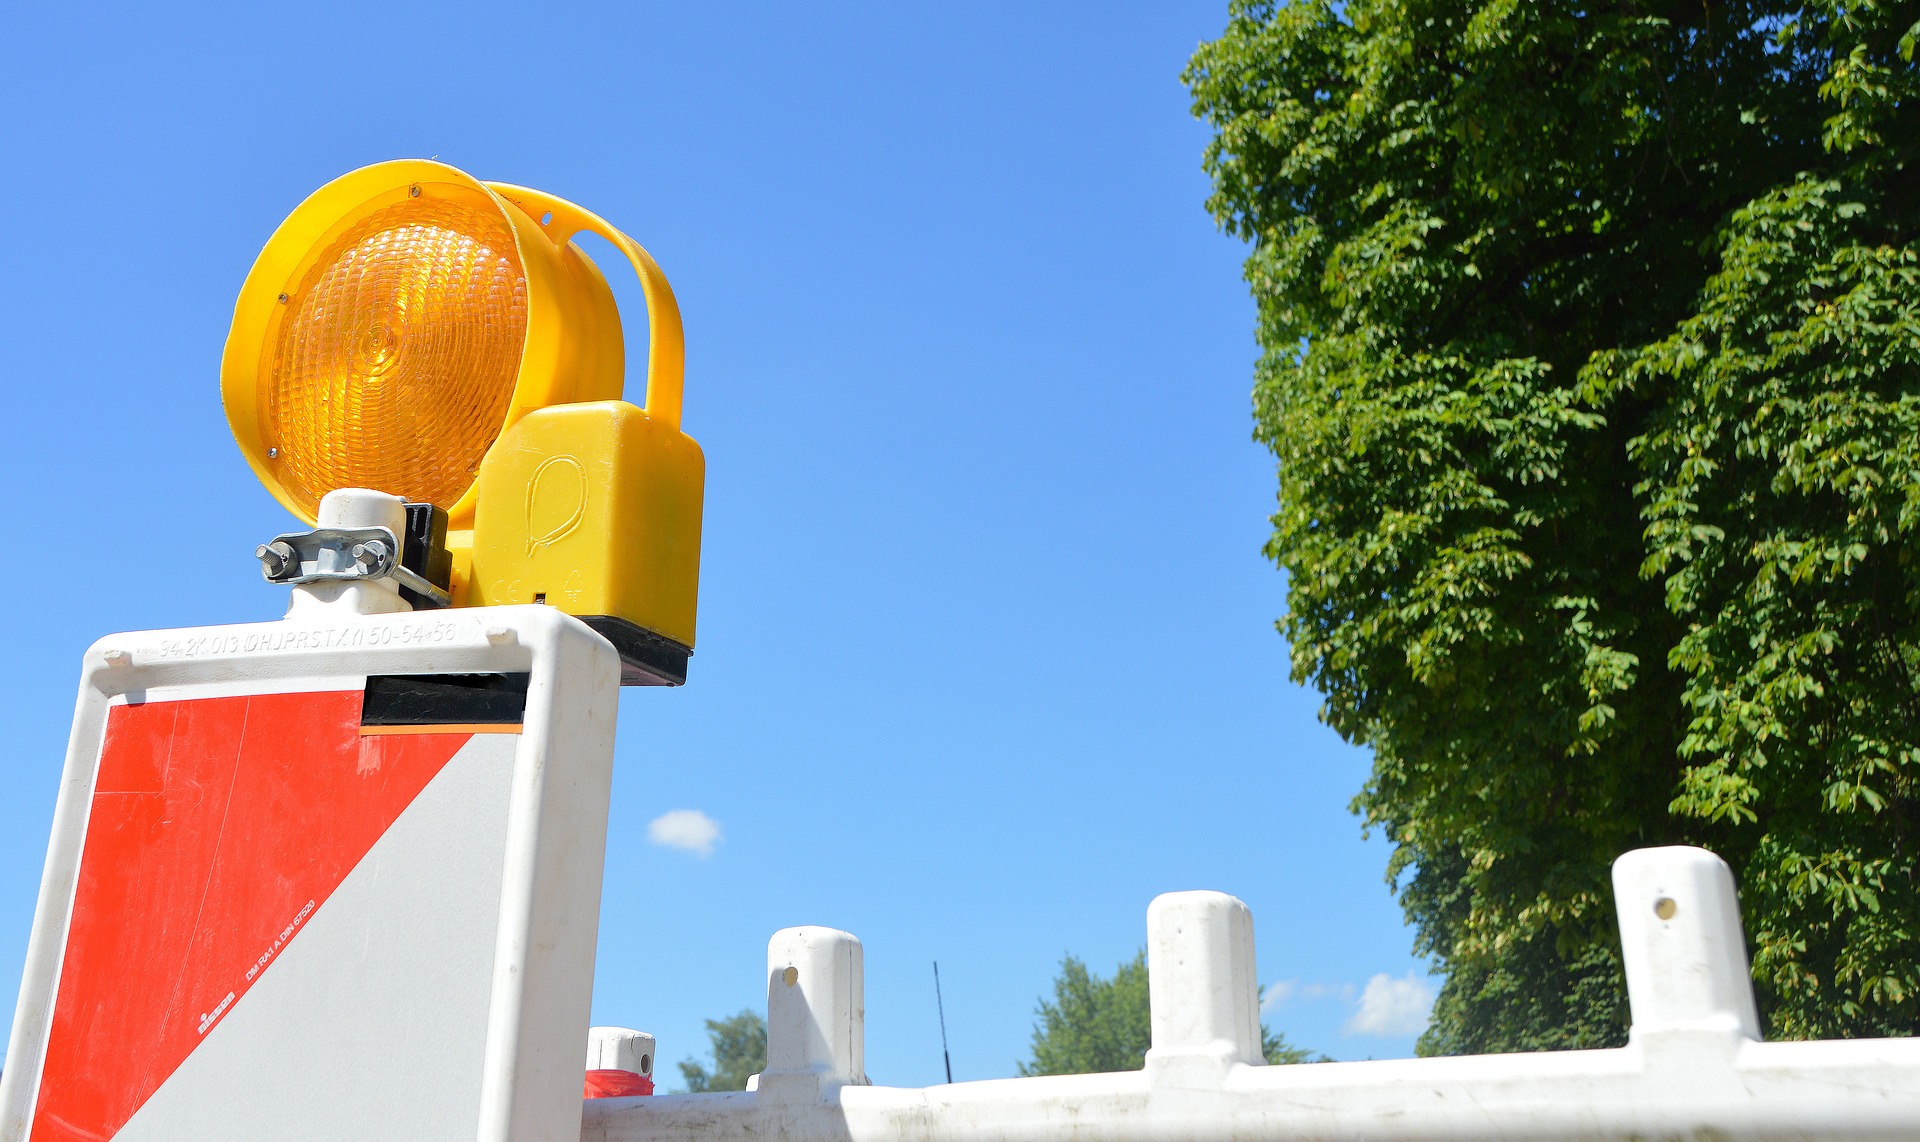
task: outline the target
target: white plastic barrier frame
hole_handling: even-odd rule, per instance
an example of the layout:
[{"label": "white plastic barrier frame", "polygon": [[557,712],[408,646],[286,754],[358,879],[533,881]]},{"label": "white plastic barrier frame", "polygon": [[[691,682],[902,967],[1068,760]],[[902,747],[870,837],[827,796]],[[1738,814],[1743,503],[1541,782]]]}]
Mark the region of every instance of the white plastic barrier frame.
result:
[{"label": "white plastic barrier frame", "polygon": [[1138,1072],[993,1080],[920,1088],[864,1086],[861,948],[853,936],[818,927],[776,933],[769,950],[769,1070],[750,1092],[595,1100],[585,1108],[584,1142],[916,1140],[1126,1142],[1175,1139],[1403,1142],[1480,1139],[1555,1140],[1920,1139],[1920,1039],[1761,1043],[1732,877],[1724,863],[1704,850],[1676,847],[1634,851],[1615,862],[1614,879],[1632,1016],[1629,1044],[1620,1049],[1278,1066],[1261,1062],[1251,917],[1243,902],[1219,892],[1183,892],[1158,897],[1148,912],[1152,1047]]},{"label": "white plastic barrier frame", "polygon": [[[301,586],[285,622],[117,634],[101,640],[86,654],[76,716],[0,1091],[0,1142],[46,1137],[213,1142],[364,1137],[542,1142],[574,1138],[582,1088],[581,1045],[589,1013],[619,679],[616,651],[580,621],[543,605],[379,614],[383,582]],[[153,966],[150,978],[63,978],[70,948],[133,942],[100,924],[75,937],[90,867],[98,884],[135,883],[115,917],[132,916],[140,932],[190,930],[195,950],[237,931],[206,922],[216,890],[195,888],[185,912],[145,902],[152,887],[223,883],[237,899],[272,898],[282,866],[228,874],[259,855],[226,838],[260,836],[234,824],[282,819],[242,809],[240,792],[228,792],[215,828],[177,826],[178,849],[208,853],[203,880],[87,864],[103,800],[125,795],[171,796],[173,753],[142,788],[101,787],[113,716],[242,702],[245,717],[228,753],[181,746],[182,754],[233,758],[249,804],[297,802],[299,791],[389,782],[391,818],[354,832],[372,848],[342,860],[343,878],[321,886],[285,927],[244,973],[219,965],[212,990],[184,985],[186,954]],[[362,704],[369,676],[489,675],[526,677],[525,709],[484,724],[368,724]],[[182,997],[159,1021],[180,1059],[97,1032],[83,1010],[60,1029],[61,996],[68,989]],[[45,1080],[133,1090],[123,1071],[142,1081],[131,1110],[89,1095],[67,1099],[101,1122],[80,1126],[52,1111]],[[312,822],[289,845],[345,832],[346,814]],[[272,720],[264,708],[304,710],[310,701],[329,718]],[[402,768],[424,784],[416,791],[399,782]],[[299,785],[288,774],[322,775]]]}]

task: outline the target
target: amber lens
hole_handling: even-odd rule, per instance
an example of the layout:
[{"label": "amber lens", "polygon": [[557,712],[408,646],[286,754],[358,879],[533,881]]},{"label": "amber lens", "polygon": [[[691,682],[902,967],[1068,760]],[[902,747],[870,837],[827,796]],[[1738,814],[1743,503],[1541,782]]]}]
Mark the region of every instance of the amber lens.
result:
[{"label": "amber lens", "polygon": [[324,493],[340,487],[363,487],[449,507],[471,486],[484,453],[500,432],[516,382],[527,324],[527,283],[509,223],[492,200],[452,188],[435,188],[367,215],[326,248],[289,293],[262,384],[261,424],[274,468],[287,493],[313,513]]}]

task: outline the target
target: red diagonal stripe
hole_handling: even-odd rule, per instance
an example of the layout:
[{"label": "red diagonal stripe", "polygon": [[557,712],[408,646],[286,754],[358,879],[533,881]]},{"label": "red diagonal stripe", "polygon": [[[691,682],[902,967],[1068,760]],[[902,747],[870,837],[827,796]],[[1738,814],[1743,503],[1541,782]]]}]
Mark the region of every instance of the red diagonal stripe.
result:
[{"label": "red diagonal stripe", "polygon": [[359,732],[360,690],[189,700],[114,707],[109,714],[31,1137],[37,1141],[110,1139],[228,1013],[385,831],[471,736],[465,733],[362,737]]}]

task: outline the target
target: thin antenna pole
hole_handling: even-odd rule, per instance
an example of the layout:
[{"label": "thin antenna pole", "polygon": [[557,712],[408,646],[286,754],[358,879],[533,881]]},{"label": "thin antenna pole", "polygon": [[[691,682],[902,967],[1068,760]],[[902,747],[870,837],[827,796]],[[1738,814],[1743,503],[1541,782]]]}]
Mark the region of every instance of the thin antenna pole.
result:
[{"label": "thin antenna pole", "polygon": [[944,1006],[940,986],[938,963],[934,960],[933,967],[936,989],[936,999],[939,1012],[940,1025],[942,1038],[943,1060],[945,1064],[946,1080],[949,1085],[953,1082],[951,1067],[950,1054],[948,1050],[947,1035],[944,1019]]}]

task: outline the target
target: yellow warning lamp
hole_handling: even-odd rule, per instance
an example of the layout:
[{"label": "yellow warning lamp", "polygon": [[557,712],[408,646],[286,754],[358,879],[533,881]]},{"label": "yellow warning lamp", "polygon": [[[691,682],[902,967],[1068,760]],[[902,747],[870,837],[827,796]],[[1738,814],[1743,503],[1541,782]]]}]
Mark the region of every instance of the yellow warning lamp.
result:
[{"label": "yellow warning lamp", "polygon": [[[547,602],[585,619],[620,649],[629,683],[678,683],[693,644],[704,463],[698,444],[679,431],[684,347],[678,307],[664,275],[644,249],[596,215],[543,192],[479,180],[441,163],[404,159],[355,170],[317,190],[280,225],[258,257],[241,291],[223,358],[222,395],[231,428],[254,473],[290,512],[313,524],[322,495],[339,488],[369,488],[442,510],[453,606]],[[650,320],[646,406],[622,402],[625,344],[614,298],[600,271],[570,239],[582,230],[603,236],[627,257],[640,278]]]}]

